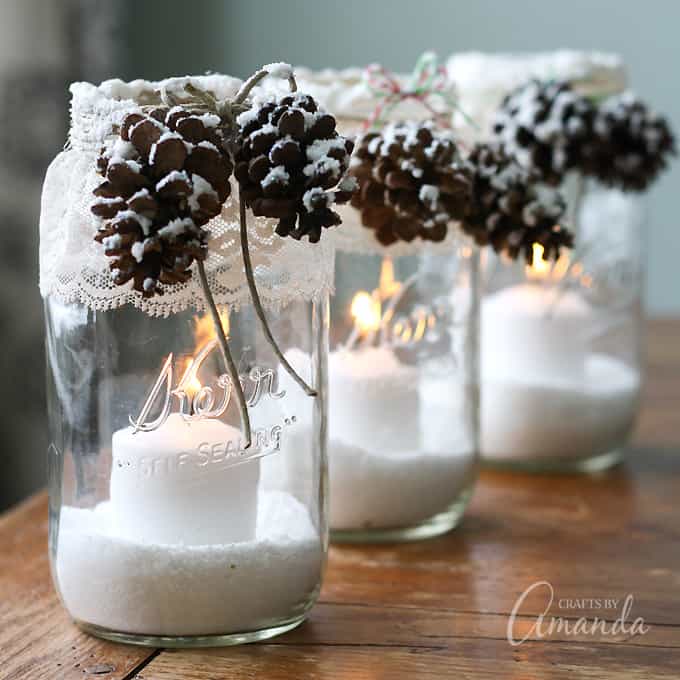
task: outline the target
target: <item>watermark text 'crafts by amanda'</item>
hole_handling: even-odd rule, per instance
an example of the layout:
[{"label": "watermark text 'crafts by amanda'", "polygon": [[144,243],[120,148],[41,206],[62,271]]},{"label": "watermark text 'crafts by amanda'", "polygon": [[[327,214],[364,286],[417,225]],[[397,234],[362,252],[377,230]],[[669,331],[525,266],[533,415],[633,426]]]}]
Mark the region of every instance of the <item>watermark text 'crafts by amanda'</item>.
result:
[{"label": "watermark text 'crafts by amanda'", "polygon": [[[509,644],[516,647],[529,640],[548,639],[556,635],[577,637],[592,636],[608,637],[645,635],[650,629],[642,617],[631,618],[634,599],[632,593],[623,598],[560,598],[556,601],[553,586],[547,581],[537,581],[529,586],[517,599],[509,616],[506,633]],[[539,615],[521,615],[522,606],[529,595],[544,597],[545,606]],[[583,609],[601,609],[606,612],[604,617],[576,617],[578,611]],[[565,611],[564,616],[549,614],[555,604],[560,611]]]}]

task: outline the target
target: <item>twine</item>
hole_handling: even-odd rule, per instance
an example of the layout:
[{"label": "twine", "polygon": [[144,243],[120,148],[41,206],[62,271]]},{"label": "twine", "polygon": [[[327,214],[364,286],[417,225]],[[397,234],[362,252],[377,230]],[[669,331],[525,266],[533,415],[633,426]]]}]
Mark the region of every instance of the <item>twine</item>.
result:
[{"label": "twine", "polygon": [[[425,52],[418,59],[406,87],[402,87],[395,75],[380,64],[372,64],[366,67],[364,74],[364,80],[369,91],[378,101],[374,110],[364,123],[364,130],[384,125],[389,115],[401,102],[411,99],[417,101],[431,114],[432,118],[445,127],[451,128],[450,113],[457,110],[471,126],[477,127],[473,120],[458,106],[455,96],[451,93],[451,84],[445,67],[441,65],[433,52]],[[441,112],[436,110],[430,102],[431,98],[438,98],[444,102],[447,111]]]}]

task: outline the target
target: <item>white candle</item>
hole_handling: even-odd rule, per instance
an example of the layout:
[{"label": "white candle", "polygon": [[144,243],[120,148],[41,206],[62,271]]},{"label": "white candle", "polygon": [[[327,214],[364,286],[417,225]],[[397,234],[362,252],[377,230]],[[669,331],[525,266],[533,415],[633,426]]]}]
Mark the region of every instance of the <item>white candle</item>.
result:
[{"label": "white candle", "polygon": [[554,285],[547,286],[536,283],[527,283],[506,288],[488,297],[483,303],[481,325],[481,351],[484,373],[495,377],[542,376],[570,381],[584,377],[588,335],[595,317],[586,302],[576,294],[570,291],[560,293]]},{"label": "white candle", "polygon": [[257,490],[260,473],[260,461],[243,458],[241,434],[239,430],[215,419],[187,420],[180,414],[174,413],[156,430],[134,432],[131,426],[114,433],[112,448],[111,503],[114,528],[122,536],[141,542],[194,545],[245,541],[254,538],[257,509]]},{"label": "white candle", "polygon": [[331,353],[329,360],[329,381],[330,403],[329,420],[331,437],[339,438],[347,444],[367,450],[398,451],[413,451],[419,444],[417,421],[418,411],[418,373],[414,367],[400,363],[392,349],[383,345],[376,347],[367,346],[354,349],[342,349]]},{"label": "white candle", "polygon": [[508,288],[488,297],[482,305],[481,326],[481,452],[484,457],[498,461],[567,458],[585,458],[613,450],[625,443],[634,419],[639,389],[639,375],[622,361],[593,351],[590,336],[601,321],[595,310],[574,291],[562,291],[554,284],[527,283]]}]

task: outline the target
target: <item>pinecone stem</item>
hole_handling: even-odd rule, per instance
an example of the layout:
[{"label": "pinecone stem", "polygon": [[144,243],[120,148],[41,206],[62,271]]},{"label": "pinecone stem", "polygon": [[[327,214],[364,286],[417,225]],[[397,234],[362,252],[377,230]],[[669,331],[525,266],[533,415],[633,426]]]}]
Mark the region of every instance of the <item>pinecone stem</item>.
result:
[{"label": "pinecone stem", "polygon": [[198,260],[197,263],[200,280],[213,321],[224,357],[232,384],[234,391],[235,389],[245,441],[244,449],[248,449],[251,445],[252,438],[251,431],[251,425],[245,398],[237,368],[232,356],[224,330],[220,316],[207,280],[204,264],[202,260]]},{"label": "pinecone stem", "polygon": [[257,290],[249,251],[246,215],[246,206],[243,197],[239,194],[240,218],[240,231],[242,252],[246,277],[254,308],[261,323],[264,334],[278,360],[286,371],[308,396],[317,397],[317,392],[306,383],[297,373],[285,357],[278,346],[269,327]]},{"label": "pinecone stem", "polygon": [[[261,69],[247,79],[243,84],[235,96],[232,102],[232,105],[242,105],[250,93],[263,79],[269,75],[269,71],[265,69]],[[291,71],[291,75],[288,78],[288,82],[292,93],[297,91],[297,83]]]},{"label": "pinecone stem", "polygon": [[580,217],[583,205],[584,196],[585,196],[586,181],[583,173],[576,171],[573,174],[572,194],[569,201],[569,213],[568,218],[570,230],[574,236],[575,240],[579,238],[580,224]]},{"label": "pinecone stem", "polygon": [[582,264],[582,259],[592,247],[592,243],[582,243],[578,240],[580,235],[580,216],[582,209],[586,186],[586,179],[580,171],[574,171],[571,176],[573,183],[569,204],[569,213],[567,217],[567,226],[573,235],[576,242],[576,247],[570,254],[568,266],[562,277],[556,286],[556,294],[552,303],[546,311],[545,318],[552,319],[559,302],[571,283],[574,269]]}]

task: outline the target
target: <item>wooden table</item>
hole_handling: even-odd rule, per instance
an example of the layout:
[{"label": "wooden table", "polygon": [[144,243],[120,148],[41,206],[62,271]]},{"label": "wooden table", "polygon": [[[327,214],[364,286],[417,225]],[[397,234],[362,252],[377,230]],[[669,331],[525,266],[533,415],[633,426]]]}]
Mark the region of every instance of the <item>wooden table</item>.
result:
[{"label": "wooden table", "polygon": [[[483,472],[475,497],[462,525],[449,535],[420,543],[375,547],[332,547],[323,593],[308,622],[289,634],[261,644],[215,650],[165,651],[110,644],[80,633],[58,603],[50,581],[46,545],[46,496],[42,492],[0,518],[0,676],[3,680],[99,678],[123,680],[212,680],[227,678],[333,678],[566,678],[680,678],[680,357],[680,321],[650,324],[647,388],[635,446],[626,464],[601,476],[540,477]],[[519,595],[536,581],[550,582],[555,597],[543,624],[544,633],[552,615],[575,624],[580,616],[609,620],[608,630],[556,630],[545,638],[536,634],[536,616],[547,608],[547,586],[538,587],[526,597],[514,627],[516,637],[528,636],[526,643],[511,647],[506,638],[509,615]],[[628,593],[634,598],[628,620],[643,617],[647,633],[610,632]],[[590,598],[618,600],[618,608],[606,608],[603,602],[574,602]]]}]

